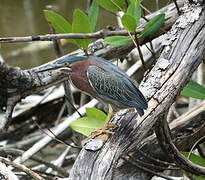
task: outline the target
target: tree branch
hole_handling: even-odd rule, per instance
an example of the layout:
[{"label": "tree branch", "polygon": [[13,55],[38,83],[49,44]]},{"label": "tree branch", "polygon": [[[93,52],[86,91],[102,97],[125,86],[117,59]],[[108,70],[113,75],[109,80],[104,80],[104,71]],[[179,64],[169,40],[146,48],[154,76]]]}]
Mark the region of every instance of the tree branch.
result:
[{"label": "tree branch", "polygon": [[6,164],[10,165],[24,172],[33,178],[33,179],[38,180],[46,180],[43,178],[39,175],[31,170],[25,166],[17,163],[15,163],[6,158],[2,157],[0,157],[0,162],[2,162]]}]

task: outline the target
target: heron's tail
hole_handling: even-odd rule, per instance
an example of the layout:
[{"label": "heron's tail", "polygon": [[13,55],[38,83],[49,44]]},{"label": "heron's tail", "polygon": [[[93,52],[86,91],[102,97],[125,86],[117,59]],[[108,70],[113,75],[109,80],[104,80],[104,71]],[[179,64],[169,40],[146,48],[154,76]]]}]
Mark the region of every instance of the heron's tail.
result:
[{"label": "heron's tail", "polygon": [[137,111],[140,116],[143,116],[144,114],[144,110],[140,108],[136,108]]}]

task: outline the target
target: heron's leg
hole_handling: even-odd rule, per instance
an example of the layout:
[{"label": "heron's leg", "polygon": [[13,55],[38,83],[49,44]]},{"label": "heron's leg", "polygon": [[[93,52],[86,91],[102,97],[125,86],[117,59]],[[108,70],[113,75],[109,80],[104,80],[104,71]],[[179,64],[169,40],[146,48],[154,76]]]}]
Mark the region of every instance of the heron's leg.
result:
[{"label": "heron's leg", "polygon": [[108,108],[108,112],[105,125],[104,127],[107,128],[115,128],[118,126],[109,122],[112,120],[114,113],[113,115],[113,110],[111,105],[109,103]]}]

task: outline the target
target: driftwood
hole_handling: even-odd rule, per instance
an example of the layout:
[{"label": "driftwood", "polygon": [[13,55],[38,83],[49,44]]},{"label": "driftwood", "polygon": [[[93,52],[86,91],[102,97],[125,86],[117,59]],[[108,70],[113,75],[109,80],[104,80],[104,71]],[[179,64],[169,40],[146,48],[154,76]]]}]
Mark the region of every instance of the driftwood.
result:
[{"label": "driftwood", "polygon": [[[153,127],[160,118],[164,119],[168,110],[178,95],[181,89],[190,78],[195,69],[196,69],[203,59],[205,47],[205,21],[204,23],[205,13],[200,5],[199,6],[188,7],[183,15],[182,14],[169,32],[162,53],[151,71],[147,73],[140,86],[140,88],[149,101],[149,107],[142,118],[138,117],[134,110],[124,110],[117,113],[112,121],[119,126],[114,130],[115,134],[108,138],[100,150],[96,151],[86,150],[86,148],[82,149],[70,173],[69,179],[124,179],[147,179],[153,176],[152,172],[147,173],[142,170],[144,166],[143,162],[151,162],[147,156],[142,157],[140,150],[164,161],[168,161],[172,162],[173,159],[167,157],[159,147],[156,137],[148,135],[153,134]],[[46,88],[62,82],[69,79],[64,74],[60,74],[56,72],[34,73],[39,67],[24,71],[18,68],[13,68],[8,66],[4,63],[0,61],[0,76],[5,78],[0,80],[0,107],[7,106],[6,117],[1,121],[0,128],[2,129],[9,124],[7,120],[11,120],[11,116],[14,106],[23,98],[29,95],[40,91]],[[187,120],[188,124],[188,128],[196,128],[200,131],[191,132],[187,131],[187,136],[180,136],[185,127],[183,125],[172,129],[172,133],[176,136],[173,140],[180,150],[189,149],[204,133],[203,118],[204,110]],[[105,51],[99,50],[94,54],[109,58],[123,57],[134,48],[133,44],[129,44],[128,46],[108,49],[106,46]],[[164,168],[152,168],[158,172]],[[141,45],[148,40],[140,39]],[[188,137],[192,139],[190,143],[186,143]],[[170,163],[161,163],[166,167]],[[135,162],[129,164],[128,162]]]}]

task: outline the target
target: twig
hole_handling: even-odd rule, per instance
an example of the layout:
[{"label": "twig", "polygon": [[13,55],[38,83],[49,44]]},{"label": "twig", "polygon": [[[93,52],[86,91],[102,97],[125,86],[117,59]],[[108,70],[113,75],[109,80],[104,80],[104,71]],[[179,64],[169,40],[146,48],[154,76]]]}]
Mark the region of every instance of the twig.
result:
[{"label": "twig", "polygon": [[157,60],[156,56],[156,52],[155,52],[152,41],[149,42],[150,46],[151,52],[155,61]]},{"label": "twig", "polygon": [[203,140],[205,139],[205,136],[202,137],[195,142],[190,151],[187,157],[187,159],[189,159],[191,155],[191,154],[196,146]]},{"label": "twig", "polygon": [[[52,41],[53,39],[57,40],[58,39],[97,39],[106,37],[111,36],[128,36],[128,35],[127,31],[123,30],[115,31],[104,30],[105,29],[92,33],[70,33],[58,34],[54,34],[38,35],[34,36],[16,37],[12,37],[0,38],[0,43],[10,43],[23,42],[40,41]],[[138,29],[137,32],[138,33],[143,29]]]},{"label": "twig", "polygon": [[[55,39],[52,39],[53,44],[53,48],[57,57],[57,58],[63,56],[63,52],[59,45],[59,40]],[[49,27],[52,34],[55,34],[55,30],[53,29],[51,24],[48,22]]]},{"label": "twig", "polygon": [[[69,175],[63,168],[56,166],[53,164],[35,155],[33,155],[30,159],[34,161],[38,162],[42,164],[45,164],[43,165],[51,168],[56,171],[60,174],[65,175],[63,176],[67,176]],[[13,155],[18,156],[22,155],[24,152],[25,151],[14,148],[6,148],[2,150],[1,149],[1,153],[3,150],[6,154],[6,155],[10,154],[8,155]],[[35,170],[35,168],[32,168],[32,170]]]},{"label": "twig", "polygon": [[135,43],[138,50],[141,61],[144,68],[145,71],[147,69],[145,64],[142,52],[140,48],[140,46],[137,35],[135,33],[135,42],[137,43]]},{"label": "twig", "polygon": [[11,161],[9,159],[2,157],[0,157],[0,161],[4,163],[12,166],[24,172],[33,178],[33,179],[38,180],[45,180],[45,179],[36,173],[25,166]]},{"label": "twig", "polygon": [[[130,76],[131,76],[136,72],[142,67],[142,62],[140,61],[138,61],[138,54],[139,56],[138,50],[133,50],[130,54],[131,58],[135,60],[136,61],[137,61],[133,66],[128,69],[130,70],[127,70],[127,74]],[[153,47],[155,52],[157,53],[161,48],[162,47],[161,45],[164,40],[164,39],[161,35],[160,37],[154,40],[155,46]],[[150,61],[152,58],[152,53],[146,49],[142,49],[143,51],[143,55],[145,63],[146,63],[150,62]],[[149,63],[150,64],[152,63]]]},{"label": "twig", "polygon": [[151,14],[151,11],[150,11],[145,7],[141,4],[140,3],[140,7],[144,10],[149,14]]},{"label": "twig", "polygon": [[38,123],[33,119],[33,120],[36,125],[42,132],[48,136],[50,136],[52,139],[54,136],[54,140],[55,140],[60,143],[64,144],[71,147],[81,149],[80,147],[72,145],[61,140],[48,128],[47,129],[53,136],[53,137],[43,129],[42,129]]},{"label": "twig", "polygon": [[152,42],[150,40],[149,45],[150,43],[150,48],[146,43],[145,45],[148,50],[152,53],[153,58],[155,61],[155,63],[157,59],[153,48]]},{"label": "twig", "polygon": [[[68,100],[67,102],[70,104],[73,109],[73,110],[77,111],[80,117],[82,117],[82,116],[78,111],[78,110],[73,103],[72,103]],[[67,98],[66,94],[65,97],[66,98]],[[74,101],[74,100],[73,99],[73,101]]]},{"label": "twig", "polygon": [[181,12],[177,3],[176,0],[173,0],[174,3],[176,7],[178,15],[182,14],[181,13]]},{"label": "twig", "polygon": [[129,37],[132,39],[133,43],[138,50],[139,55],[143,66],[146,71],[146,67],[144,62],[143,55],[140,48],[138,38],[136,34],[135,33],[135,38],[133,38],[131,32],[128,31]]}]

